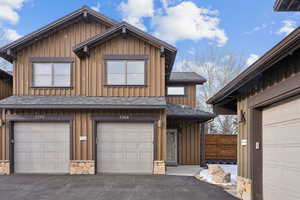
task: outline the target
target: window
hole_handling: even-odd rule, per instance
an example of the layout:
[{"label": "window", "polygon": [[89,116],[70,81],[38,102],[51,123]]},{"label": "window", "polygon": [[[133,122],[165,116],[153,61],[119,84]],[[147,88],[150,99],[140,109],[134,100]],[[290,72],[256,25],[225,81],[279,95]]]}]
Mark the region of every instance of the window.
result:
[{"label": "window", "polygon": [[107,60],[107,76],[106,74],[107,80],[107,85],[145,85],[145,61],[143,60]]},{"label": "window", "polygon": [[32,83],[33,87],[70,87],[70,82],[71,63],[33,63],[33,79]]},{"label": "window", "polygon": [[183,87],[168,87],[167,89],[168,95],[175,95],[179,96],[177,95],[181,96],[185,95],[185,88]]}]

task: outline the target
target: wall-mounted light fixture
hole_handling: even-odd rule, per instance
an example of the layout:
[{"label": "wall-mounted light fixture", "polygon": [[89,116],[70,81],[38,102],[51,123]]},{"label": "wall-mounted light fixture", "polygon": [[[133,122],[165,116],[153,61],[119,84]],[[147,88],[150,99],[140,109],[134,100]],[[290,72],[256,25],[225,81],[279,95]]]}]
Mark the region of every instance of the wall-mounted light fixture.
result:
[{"label": "wall-mounted light fixture", "polygon": [[238,122],[241,123],[245,123],[246,122],[245,113],[243,110],[240,110],[238,117]]}]

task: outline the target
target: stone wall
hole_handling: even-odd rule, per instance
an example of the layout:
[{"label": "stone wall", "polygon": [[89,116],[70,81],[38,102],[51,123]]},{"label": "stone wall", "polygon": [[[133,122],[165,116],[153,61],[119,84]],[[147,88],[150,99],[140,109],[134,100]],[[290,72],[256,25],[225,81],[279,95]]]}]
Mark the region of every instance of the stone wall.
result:
[{"label": "stone wall", "polygon": [[252,191],[251,184],[251,180],[243,177],[238,176],[237,179],[237,195],[240,199],[245,200],[251,200],[251,195]]},{"label": "stone wall", "polygon": [[9,175],[10,173],[10,162],[7,160],[0,160],[0,175]]},{"label": "stone wall", "polygon": [[153,174],[160,175],[165,175],[166,169],[165,165],[165,161],[161,160],[162,161],[154,161],[154,167]]},{"label": "stone wall", "polygon": [[95,161],[93,160],[71,160],[70,163],[70,173],[71,175],[88,174],[95,174]]}]

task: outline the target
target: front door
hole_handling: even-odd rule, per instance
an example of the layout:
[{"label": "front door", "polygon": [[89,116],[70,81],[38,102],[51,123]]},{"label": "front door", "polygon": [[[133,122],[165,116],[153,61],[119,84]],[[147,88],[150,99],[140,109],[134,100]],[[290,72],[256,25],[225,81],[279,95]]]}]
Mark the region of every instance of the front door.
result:
[{"label": "front door", "polygon": [[167,164],[170,165],[177,165],[177,130],[173,129],[167,131]]}]

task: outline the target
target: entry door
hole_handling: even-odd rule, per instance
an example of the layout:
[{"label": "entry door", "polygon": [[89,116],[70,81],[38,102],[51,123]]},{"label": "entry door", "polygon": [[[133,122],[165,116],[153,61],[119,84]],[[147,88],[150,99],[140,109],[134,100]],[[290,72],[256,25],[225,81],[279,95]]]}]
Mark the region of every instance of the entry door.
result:
[{"label": "entry door", "polygon": [[43,122],[15,122],[14,125],[14,173],[69,173],[70,149],[70,130],[69,123]]},{"label": "entry door", "polygon": [[167,133],[167,164],[170,165],[177,165],[177,130],[168,130]]},{"label": "entry door", "polygon": [[300,98],[268,109],[263,110],[263,192],[264,200],[300,200],[300,124]]},{"label": "entry door", "polygon": [[122,123],[113,122],[109,123],[98,123],[97,128],[97,172],[104,173],[124,173],[151,174],[153,173],[154,149],[154,133],[153,135],[154,130],[153,123]]}]

